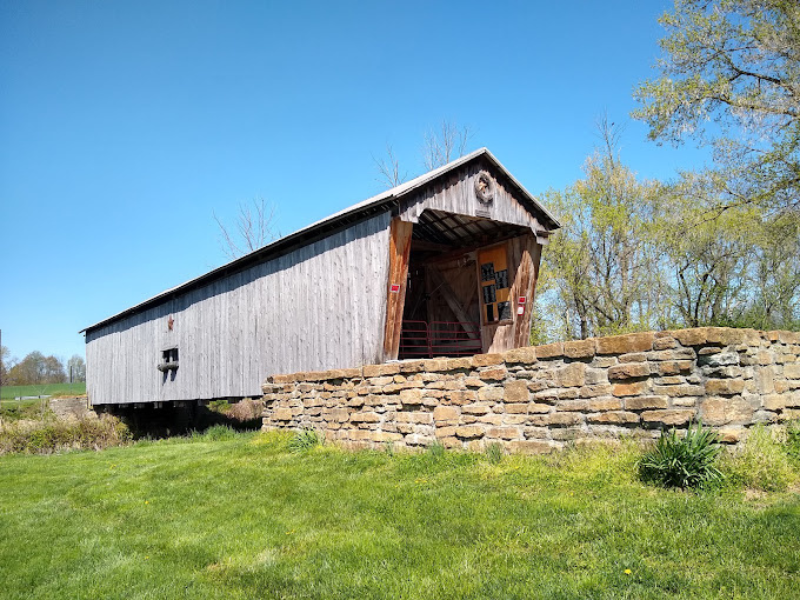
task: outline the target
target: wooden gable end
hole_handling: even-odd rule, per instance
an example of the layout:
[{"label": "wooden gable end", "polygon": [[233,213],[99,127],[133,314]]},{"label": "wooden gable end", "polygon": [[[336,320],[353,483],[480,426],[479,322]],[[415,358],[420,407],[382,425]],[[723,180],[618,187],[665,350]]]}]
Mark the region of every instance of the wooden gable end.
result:
[{"label": "wooden gable end", "polygon": [[547,229],[542,222],[544,217],[530,201],[524,200],[507,180],[488,162],[488,161],[482,160],[469,163],[432,182],[427,186],[401,199],[399,216],[401,220],[414,223],[419,222],[420,215],[428,208],[449,213],[491,220],[530,228],[539,241],[543,242],[547,234]]}]

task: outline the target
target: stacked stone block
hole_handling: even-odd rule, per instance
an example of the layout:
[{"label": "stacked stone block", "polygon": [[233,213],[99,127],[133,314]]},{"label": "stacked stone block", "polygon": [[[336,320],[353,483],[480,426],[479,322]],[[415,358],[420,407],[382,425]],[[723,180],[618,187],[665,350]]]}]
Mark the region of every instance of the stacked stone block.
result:
[{"label": "stacked stone block", "polygon": [[450,448],[480,450],[490,443],[501,443],[511,452],[547,453],[572,441],[614,439],[624,436],[655,438],[663,428],[685,428],[697,419],[718,430],[724,442],[737,443],[755,422],[774,423],[800,417],[800,334],[789,332],[762,332],[746,329],[700,328],[674,331],[640,333],[522,348],[499,354],[485,354],[468,358],[413,360],[344,370],[271,376],[263,386],[265,405],[263,430],[310,427],[325,433],[326,439],[351,447],[381,447],[389,443],[397,448],[425,447],[437,441]]}]

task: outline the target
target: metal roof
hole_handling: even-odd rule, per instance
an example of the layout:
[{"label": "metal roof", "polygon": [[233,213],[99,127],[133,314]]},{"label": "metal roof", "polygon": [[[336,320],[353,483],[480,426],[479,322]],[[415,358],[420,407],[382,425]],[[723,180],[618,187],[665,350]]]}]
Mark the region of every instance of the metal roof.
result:
[{"label": "metal roof", "polygon": [[268,258],[282,254],[292,248],[304,245],[332,231],[390,209],[403,196],[425,186],[437,178],[481,157],[487,159],[517,190],[524,200],[528,201],[537,212],[541,212],[547,219],[546,225],[550,231],[560,228],[560,222],[536,200],[491,153],[485,146],[447,164],[372,197],[270,243],[252,252],[200,276],[158,294],[125,310],[87,327],[78,333],[84,333],[144,310],[180,293],[187,292],[222,277],[241,270]]}]

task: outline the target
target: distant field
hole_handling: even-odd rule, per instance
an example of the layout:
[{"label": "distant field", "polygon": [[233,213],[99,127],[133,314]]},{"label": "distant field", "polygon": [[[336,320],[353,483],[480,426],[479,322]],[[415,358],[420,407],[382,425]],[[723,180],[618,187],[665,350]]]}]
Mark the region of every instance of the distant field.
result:
[{"label": "distant field", "polygon": [[5,400],[10,400],[22,396],[56,395],[65,394],[72,394],[81,395],[86,393],[86,385],[84,381],[79,383],[67,384],[33,385],[25,386],[3,386],[0,392],[0,399]]}]

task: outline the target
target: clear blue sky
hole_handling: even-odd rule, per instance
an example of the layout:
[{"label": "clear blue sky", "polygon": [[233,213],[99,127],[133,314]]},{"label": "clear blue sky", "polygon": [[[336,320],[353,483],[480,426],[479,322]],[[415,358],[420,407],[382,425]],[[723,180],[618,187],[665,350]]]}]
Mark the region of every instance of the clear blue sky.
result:
[{"label": "clear blue sky", "polygon": [[622,157],[644,178],[671,178],[677,170],[699,166],[703,155],[689,146],[675,149],[647,142],[645,125],[629,120],[635,83],[651,75],[662,30],[655,19],[671,5],[667,0],[637,1],[395,2],[128,2],[4,0],[0,3],[0,326],[3,342],[19,359],[34,349],[66,358],[85,349],[80,329],[225,262],[212,212],[232,223],[240,203],[261,195],[277,205],[279,230],[285,234],[379,192],[374,160],[390,142],[410,175],[422,172],[420,149],[424,134],[444,119],[472,128],[471,149],[486,145],[533,194],[572,184],[597,141],[594,123],[605,110],[616,123],[626,123]]}]

